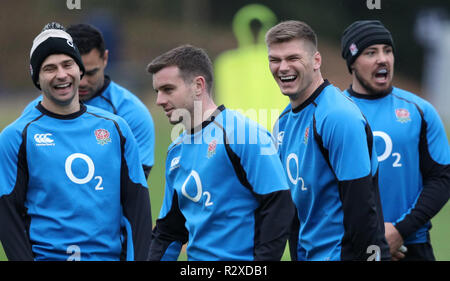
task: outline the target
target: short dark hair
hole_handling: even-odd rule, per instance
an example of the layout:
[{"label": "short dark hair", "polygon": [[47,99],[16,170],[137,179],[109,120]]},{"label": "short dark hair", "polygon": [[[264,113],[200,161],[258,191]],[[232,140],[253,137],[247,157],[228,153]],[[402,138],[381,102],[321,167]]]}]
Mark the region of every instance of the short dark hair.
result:
[{"label": "short dark hair", "polygon": [[171,50],[157,57],[147,65],[147,70],[149,73],[154,74],[166,67],[171,66],[176,66],[180,69],[180,74],[184,81],[189,82],[196,76],[202,76],[205,78],[207,91],[211,93],[213,82],[213,67],[210,59],[205,50],[189,45],[182,45]]},{"label": "short dark hair", "polygon": [[71,35],[75,44],[78,48],[81,55],[87,54],[94,48],[98,50],[102,59],[105,52],[105,44],[102,33],[95,27],[89,24],[76,24],[68,27],[66,31]]},{"label": "short dark hair", "polygon": [[267,31],[265,38],[266,44],[269,46],[274,43],[280,43],[290,41],[296,39],[300,39],[308,41],[317,49],[318,42],[317,41],[317,36],[313,29],[307,24],[305,22],[293,20],[289,20],[279,23]]}]

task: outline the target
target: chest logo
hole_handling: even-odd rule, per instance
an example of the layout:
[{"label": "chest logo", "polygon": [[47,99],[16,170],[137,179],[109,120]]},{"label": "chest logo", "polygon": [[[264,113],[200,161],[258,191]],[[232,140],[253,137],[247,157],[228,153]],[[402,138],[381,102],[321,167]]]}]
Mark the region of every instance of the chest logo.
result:
[{"label": "chest logo", "polygon": [[306,144],[308,143],[309,134],[310,132],[309,133],[309,128],[308,126],[305,130],[304,136],[303,139],[303,143]]},{"label": "chest logo", "polygon": [[110,142],[111,142],[110,134],[108,130],[104,129],[96,129],[94,133],[98,144],[104,145]]},{"label": "chest logo", "polygon": [[34,135],[34,139],[36,143],[36,146],[53,146],[55,145],[54,140],[50,137],[52,137],[52,134],[48,133],[43,133],[45,134],[36,134]]},{"label": "chest logo", "polygon": [[216,140],[213,140],[209,143],[207,153],[207,157],[208,159],[215,155],[216,154],[217,142]]},{"label": "chest logo", "polygon": [[282,144],[285,132],[286,131],[280,131],[277,136],[277,144],[280,145]]},{"label": "chest logo", "polygon": [[406,123],[410,121],[411,121],[410,114],[410,112],[406,109],[399,108],[395,110],[396,118],[397,116],[397,121],[401,123]]},{"label": "chest logo", "polygon": [[179,167],[180,165],[180,160],[181,156],[176,156],[178,157],[174,157],[171,161],[170,167],[170,171],[174,170],[174,169]]}]

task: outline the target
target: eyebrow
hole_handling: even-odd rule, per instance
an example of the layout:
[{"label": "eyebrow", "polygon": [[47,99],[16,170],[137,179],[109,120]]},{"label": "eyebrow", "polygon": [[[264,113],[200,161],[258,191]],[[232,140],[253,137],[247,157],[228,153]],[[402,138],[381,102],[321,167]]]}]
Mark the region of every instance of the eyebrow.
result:
[{"label": "eyebrow", "polygon": [[172,88],[176,87],[174,86],[176,85],[169,83],[164,84],[159,86],[160,87],[154,88],[155,93],[156,92],[157,92],[162,89],[164,90],[165,89],[169,87]]},{"label": "eyebrow", "polygon": [[[43,64],[42,68],[49,67],[53,66],[51,67],[53,67],[57,65],[58,63],[48,63],[44,65]],[[76,62],[72,59],[69,59],[65,60],[61,62],[58,64],[63,64],[71,62]]]},{"label": "eyebrow", "polygon": [[99,71],[100,68],[98,67],[95,68],[90,70],[86,70],[86,72],[84,73],[89,74],[93,74]]}]

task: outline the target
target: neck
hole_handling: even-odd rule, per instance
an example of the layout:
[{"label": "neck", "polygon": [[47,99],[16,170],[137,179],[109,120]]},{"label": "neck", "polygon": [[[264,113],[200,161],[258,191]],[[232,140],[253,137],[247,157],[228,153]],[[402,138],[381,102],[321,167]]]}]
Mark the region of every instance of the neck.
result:
[{"label": "neck", "polygon": [[78,95],[75,96],[70,103],[66,104],[61,104],[51,100],[44,95],[43,94],[43,98],[41,102],[42,106],[47,110],[53,113],[61,115],[68,115],[79,111],[80,109],[80,105]]},{"label": "neck", "polygon": [[209,119],[213,113],[217,108],[217,106],[214,102],[210,97],[207,97],[203,99],[198,101],[194,101],[194,109],[192,113],[191,111],[191,120],[190,124],[185,124],[186,126],[187,131],[191,131],[192,130],[196,131],[201,130],[202,124],[205,121],[209,120]]},{"label": "neck", "polygon": [[307,100],[315,91],[324,81],[323,77],[322,76],[319,71],[317,78],[313,80],[307,88],[302,91],[299,92],[296,96],[296,98],[290,98],[291,108],[296,108]]},{"label": "neck", "polygon": [[353,73],[353,78],[351,86],[353,91],[357,92],[357,93],[365,95],[369,95],[369,93],[366,88],[361,85],[358,80]]}]

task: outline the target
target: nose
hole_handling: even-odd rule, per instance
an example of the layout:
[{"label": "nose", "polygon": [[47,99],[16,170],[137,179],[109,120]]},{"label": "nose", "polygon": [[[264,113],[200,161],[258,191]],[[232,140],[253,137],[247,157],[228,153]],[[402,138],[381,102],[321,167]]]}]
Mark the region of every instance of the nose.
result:
[{"label": "nose", "polygon": [[68,75],[66,71],[63,67],[58,67],[57,69],[56,78],[60,80],[65,80]]},{"label": "nose", "polygon": [[86,87],[88,84],[88,80],[87,75],[84,75],[82,79],[81,78],[79,86],[82,87]]},{"label": "nose", "polygon": [[167,104],[167,98],[166,100],[160,92],[158,92],[157,95],[156,104],[159,106],[165,106],[163,105]]},{"label": "nose", "polygon": [[289,63],[285,60],[281,60],[279,66],[279,71],[283,72],[289,70]]},{"label": "nose", "polygon": [[383,52],[379,52],[378,56],[377,57],[377,63],[379,64],[383,64],[387,62],[388,55]]}]

